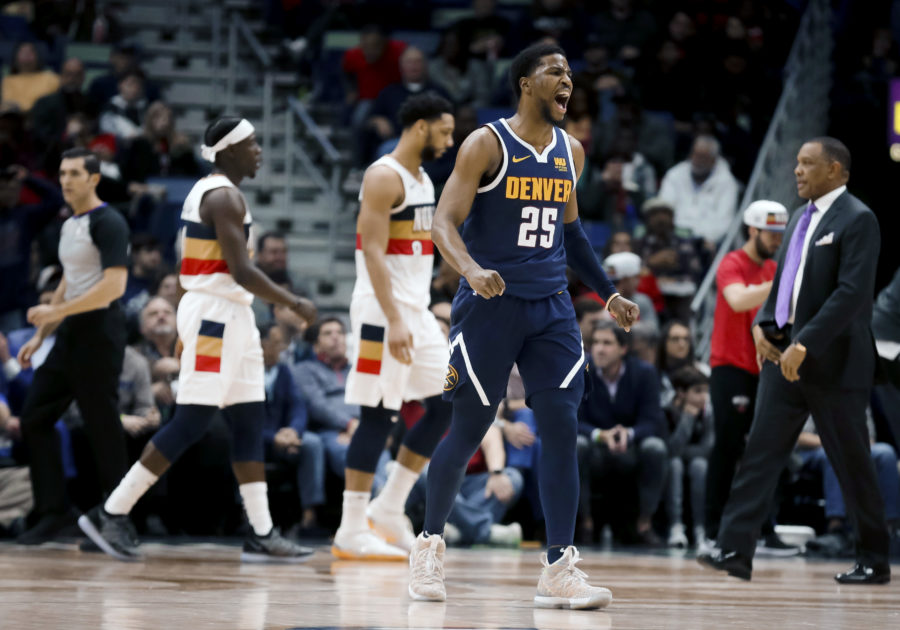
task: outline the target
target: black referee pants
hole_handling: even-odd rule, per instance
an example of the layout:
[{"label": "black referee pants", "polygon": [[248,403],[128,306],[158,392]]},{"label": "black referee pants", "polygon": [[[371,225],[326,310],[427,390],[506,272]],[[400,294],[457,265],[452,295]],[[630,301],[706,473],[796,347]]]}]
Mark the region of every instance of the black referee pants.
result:
[{"label": "black referee pants", "polygon": [[67,317],[57,330],[55,344],[44,363],[36,370],[23,407],[21,425],[30,465],[36,517],[63,513],[66,508],[65,484],[59,440],[54,425],[74,399],[78,404],[96,467],[101,491],[106,495],[114,489],[127,470],[125,438],[118,408],[118,389],[126,340],[125,319],[117,303],[109,307]]}]

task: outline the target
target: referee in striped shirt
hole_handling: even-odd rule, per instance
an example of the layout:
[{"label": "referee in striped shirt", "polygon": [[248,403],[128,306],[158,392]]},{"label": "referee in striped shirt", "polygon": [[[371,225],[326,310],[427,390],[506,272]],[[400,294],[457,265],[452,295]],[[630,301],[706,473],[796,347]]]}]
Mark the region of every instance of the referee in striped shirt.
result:
[{"label": "referee in striped shirt", "polygon": [[129,229],[120,213],[97,198],[96,188],[100,180],[99,159],[86,149],[72,149],[63,153],[59,173],[63,195],[73,214],[62,226],[59,250],[64,276],[49,305],[33,306],[27,313],[27,320],[37,328],[36,334],[20,350],[18,360],[22,367],[30,367],[32,355],[55,329],[56,341],[45,361],[36,371],[21,414],[22,433],[28,452],[35,506],[28,520],[30,528],[19,537],[19,544],[38,544],[50,540],[62,529],[75,523],[75,515],[67,504],[59,441],[53,426],[73,400],[77,401],[94,457],[101,491],[108,495],[128,469],[124,434],[117,407],[117,392],[126,341],[125,319],[117,301],[124,293],[127,277]]}]

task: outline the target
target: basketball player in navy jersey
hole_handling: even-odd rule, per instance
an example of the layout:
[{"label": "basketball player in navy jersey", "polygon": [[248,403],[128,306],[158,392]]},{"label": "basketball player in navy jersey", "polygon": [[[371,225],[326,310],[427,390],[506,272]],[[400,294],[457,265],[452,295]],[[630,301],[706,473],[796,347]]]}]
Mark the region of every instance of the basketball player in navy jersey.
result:
[{"label": "basketball player in navy jersey", "polygon": [[575,185],[585,160],[582,145],[560,129],[572,87],[572,75],[562,48],[540,43],[521,52],[510,66],[510,78],[519,103],[514,117],[495,121],[472,133],[461,145],[454,169],[439,202],[433,224],[433,239],[445,259],[463,276],[452,306],[451,355],[443,395],[454,402],[451,429],[434,453],[428,477],[425,526],[410,555],[410,596],[415,600],[442,601],[447,597],[443,581],[443,528],[461,484],[467,463],[494,419],[513,364],[517,364],[524,381],[528,405],[533,409],[543,445],[540,463],[540,492],[549,546],[541,559],[544,567],[534,600],[537,607],[598,608],[609,604],[613,595],[605,588],[590,586],[575,565],[580,559],[573,542],[579,490],[576,457],[577,410],[583,395],[585,358],[578,324],[567,288],[566,265],[571,266],[585,282],[606,299],[606,308],[627,331],[640,314],[637,306],[619,295],[601,268],[578,219]]}]

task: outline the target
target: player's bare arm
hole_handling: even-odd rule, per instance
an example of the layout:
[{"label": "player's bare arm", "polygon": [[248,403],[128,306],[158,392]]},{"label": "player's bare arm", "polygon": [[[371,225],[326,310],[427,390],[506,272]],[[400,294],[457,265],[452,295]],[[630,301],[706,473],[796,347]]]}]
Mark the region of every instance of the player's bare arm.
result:
[{"label": "player's bare arm", "polygon": [[[577,190],[573,187],[571,195],[567,203],[564,214],[566,240],[567,262],[583,279],[602,296],[606,302],[608,311],[625,330],[629,332],[631,325],[639,318],[639,307],[616,292],[610,292],[601,285],[611,286],[584,234],[580,224],[574,224],[578,219]],[[578,140],[569,135],[576,172],[576,179],[580,176],[583,169],[585,158],[584,148]],[[571,236],[575,237],[572,243],[568,240]]]},{"label": "player's bare arm", "polygon": [[502,155],[496,138],[488,128],[480,128],[473,133],[461,144],[454,169],[444,188],[435,213],[432,229],[432,238],[444,259],[465,278],[476,293],[486,299],[503,294],[505,283],[496,271],[482,268],[470,255],[458,231],[459,227],[469,215],[479,185],[485,175],[495,173],[501,165]]},{"label": "player's bare arm", "polygon": [[388,322],[388,345],[391,355],[401,363],[410,364],[412,360],[412,336],[399,311],[394,300],[392,284],[385,258],[389,237],[391,210],[401,204],[404,199],[403,185],[399,175],[388,167],[379,165],[368,168],[363,181],[363,194],[358,221],[358,230],[361,240],[361,246],[366,265],[376,298]]},{"label": "player's bare arm", "polygon": [[231,189],[223,187],[211,191],[205,195],[200,207],[200,217],[203,222],[215,227],[217,239],[220,245],[230,273],[238,284],[265,301],[288,306],[309,323],[314,322],[317,310],[311,301],[288,292],[275,284],[257,267],[249,260],[243,223],[245,211],[240,194]]}]

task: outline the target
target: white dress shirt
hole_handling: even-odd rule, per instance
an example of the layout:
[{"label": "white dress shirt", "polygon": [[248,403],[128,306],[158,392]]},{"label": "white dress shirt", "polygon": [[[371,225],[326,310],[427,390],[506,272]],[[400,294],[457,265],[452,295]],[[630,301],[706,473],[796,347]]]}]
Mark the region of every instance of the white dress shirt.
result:
[{"label": "white dress shirt", "polygon": [[788,320],[788,323],[794,323],[794,313],[802,282],[809,245],[815,231],[818,225],[825,214],[830,208],[835,200],[847,190],[846,185],[842,185],[817,199],[812,201],[817,210],[811,215],[809,227],[806,233],[801,254],[800,262],[794,282],[791,302]]}]

